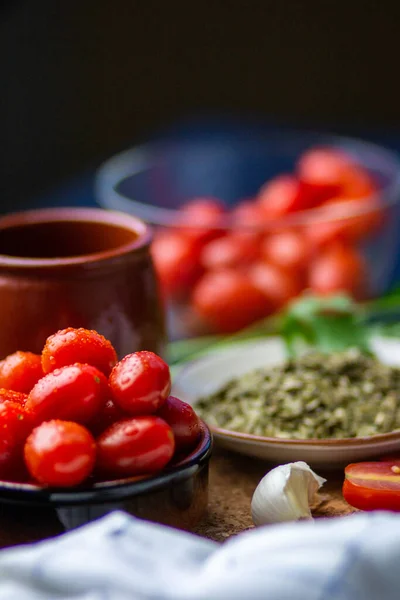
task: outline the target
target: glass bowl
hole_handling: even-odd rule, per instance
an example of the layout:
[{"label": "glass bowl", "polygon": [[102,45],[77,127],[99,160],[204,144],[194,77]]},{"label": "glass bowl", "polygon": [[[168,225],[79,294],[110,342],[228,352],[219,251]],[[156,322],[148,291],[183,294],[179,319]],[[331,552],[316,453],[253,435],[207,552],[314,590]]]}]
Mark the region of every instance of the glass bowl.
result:
[{"label": "glass bowl", "polygon": [[[214,239],[238,234],[257,236],[260,249],[267,239],[285,239],[283,253],[287,250],[289,242],[282,232],[300,237],[307,250],[307,263],[301,267],[301,282],[298,286],[301,293],[310,288],[308,274],[317,260],[333,248],[314,242],[327,230],[346,227],[346,231],[358,231],[360,223],[374,221],[375,225],[351,242],[351,253],[356,252],[363,270],[363,290],[353,294],[361,299],[379,296],[391,285],[400,243],[399,235],[400,163],[397,155],[377,145],[349,138],[306,132],[295,132],[266,135],[242,135],[227,139],[208,138],[154,143],[127,150],[109,159],[98,170],[95,183],[98,202],[104,207],[133,214],[155,226],[155,236],[167,236],[167,232],[182,233],[204,231],[203,221],[195,223],[181,207],[195,198],[215,198],[224,202],[228,210],[213,223]],[[295,172],[296,162],[303,153],[315,147],[326,147],[343,152],[374,181],[374,192],[363,198],[336,204],[328,210],[323,206],[296,211],[269,221],[247,221],[237,207],[243,200],[255,198],[264,184],[278,175]],[[197,266],[192,262],[193,272],[184,293],[165,293],[170,338],[174,339],[203,334],[233,332],[282,307],[283,301],[266,303],[263,316],[256,310],[248,316],[248,299],[241,289],[226,310],[217,288],[225,283],[209,281],[202,296],[215,296],[215,302],[207,300],[218,319],[208,319],[198,308],[199,302],[194,301],[199,281],[204,275],[204,267],[194,275]],[[261,282],[270,294],[280,296],[280,281],[261,275]],[[283,266],[286,288],[300,279],[300,269],[290,271]],[[250,281],[255,272],[252,265],[240,264],[241,278]],[[326,279],[331,263],[319,262],[319,276]],[[227,323],[228,310],[235,310],[236,320]],[[290,298],[298,294],[292,290],[285,295]],[[178,268],[187,270],[188,266],[182,262]],[[335,252],[339,242],[335,238]]]}]

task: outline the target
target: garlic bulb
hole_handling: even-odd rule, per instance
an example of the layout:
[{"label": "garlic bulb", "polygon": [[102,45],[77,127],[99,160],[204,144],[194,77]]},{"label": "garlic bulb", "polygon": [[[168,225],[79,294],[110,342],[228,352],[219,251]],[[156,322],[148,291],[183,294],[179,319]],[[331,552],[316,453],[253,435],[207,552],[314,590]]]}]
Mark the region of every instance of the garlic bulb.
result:
[{"label": "garlic bulb", "polygon": [[318,489],[327,481],[312,471],[308,464],[302,461],[277,466],[262,478],[253,495],[251,506],[252,518],[255,525],[259,525],[304,519],[312,519],[309,505]]}]

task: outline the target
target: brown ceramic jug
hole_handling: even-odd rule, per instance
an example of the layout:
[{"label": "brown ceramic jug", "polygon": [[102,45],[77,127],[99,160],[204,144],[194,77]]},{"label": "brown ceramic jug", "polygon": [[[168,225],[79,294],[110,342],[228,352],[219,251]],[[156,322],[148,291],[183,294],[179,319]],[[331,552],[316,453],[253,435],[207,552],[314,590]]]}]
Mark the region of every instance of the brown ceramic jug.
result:
[{"label": "brown ceramic jug", "polygon": [[78,208],[57,208],[31,211],[8,215],[0,218],[0,358],[19,349],[40,352],[47,336],[64,327],[83,327],[99,331],[113,343],[119,357],[140,349],[147,349],[163,355],[165,336],[164,321],[158,294],[157,284],[149,251],[151,231],[143,222],[129,215],[100,209]]}]

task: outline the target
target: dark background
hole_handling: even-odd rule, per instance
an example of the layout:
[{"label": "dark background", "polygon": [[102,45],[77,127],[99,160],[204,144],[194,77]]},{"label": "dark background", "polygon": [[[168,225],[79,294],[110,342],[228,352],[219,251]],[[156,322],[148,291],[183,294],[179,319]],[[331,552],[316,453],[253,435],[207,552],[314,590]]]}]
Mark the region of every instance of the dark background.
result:
[{"label": "dark background", "polygon": [[99,0],[39,1],[10,0],[0,4],[0,61],[1,207],[8,210],[24,206],[33,198],[75,174],[95,165],[114,151],[147,138],[175,121],[191,115],[224,114],[250,115],[301,125],[316,124],[326,129],[349,132],[379,129],[392,132],[400,131],[399,41],[400,7],[398,2],[308,0],[252,1],[218,0],[206,2]]}]

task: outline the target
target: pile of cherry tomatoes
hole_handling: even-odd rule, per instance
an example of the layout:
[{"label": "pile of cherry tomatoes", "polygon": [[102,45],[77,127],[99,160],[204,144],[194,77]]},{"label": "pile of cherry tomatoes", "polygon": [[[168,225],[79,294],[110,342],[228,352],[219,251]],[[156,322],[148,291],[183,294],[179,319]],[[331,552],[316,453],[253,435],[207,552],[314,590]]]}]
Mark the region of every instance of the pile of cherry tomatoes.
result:
[{"label": "pile of cherry tomatoes", "polygon": [[168,365],[153,352],[142,351],[127,355],[117,363],[117,354],[110,342],[94,330],[67,328],[56,333],[47,339],[41,355],[19,351],[10,355],[0,362],[0,479],[14,481],[31,481],[42,485],[67,487],[78,485],[90,477],[94,480],[111,480],[127,477],[147,475],[160,471],[173,459],[188,453],[195,447],[201,434],[201,423],[194,411],[189,405],[170,395],[171,381]]},{"label": "pile of cherry tomatoes", "polygon": [[[158,231],[151,250],[164,297],[170,301],[189,304],[208,329],[218,332],[236,331],[280,309],[307,288],[320,296],[344,291],[359,299],[367,294],[367,266],[360,250],[360,243],[378,230],[382,222],[383,210],[376,195],[377,188],[369,172],[353,162],[351,158],[339,150],[327,148],[315,148],[304,153],[297,162],[295,174],[279,175],[265,184],[255,198],[242,201],[229,211],[219,200],[211,198],[194,199],[180,208],[180,220],[173,229]],[[319,215],[312,210],[302,224],[288,225],[288,218],[295,217],[297,212],[319,208]],[[347,212],[349,218],[338,218]]]}]

